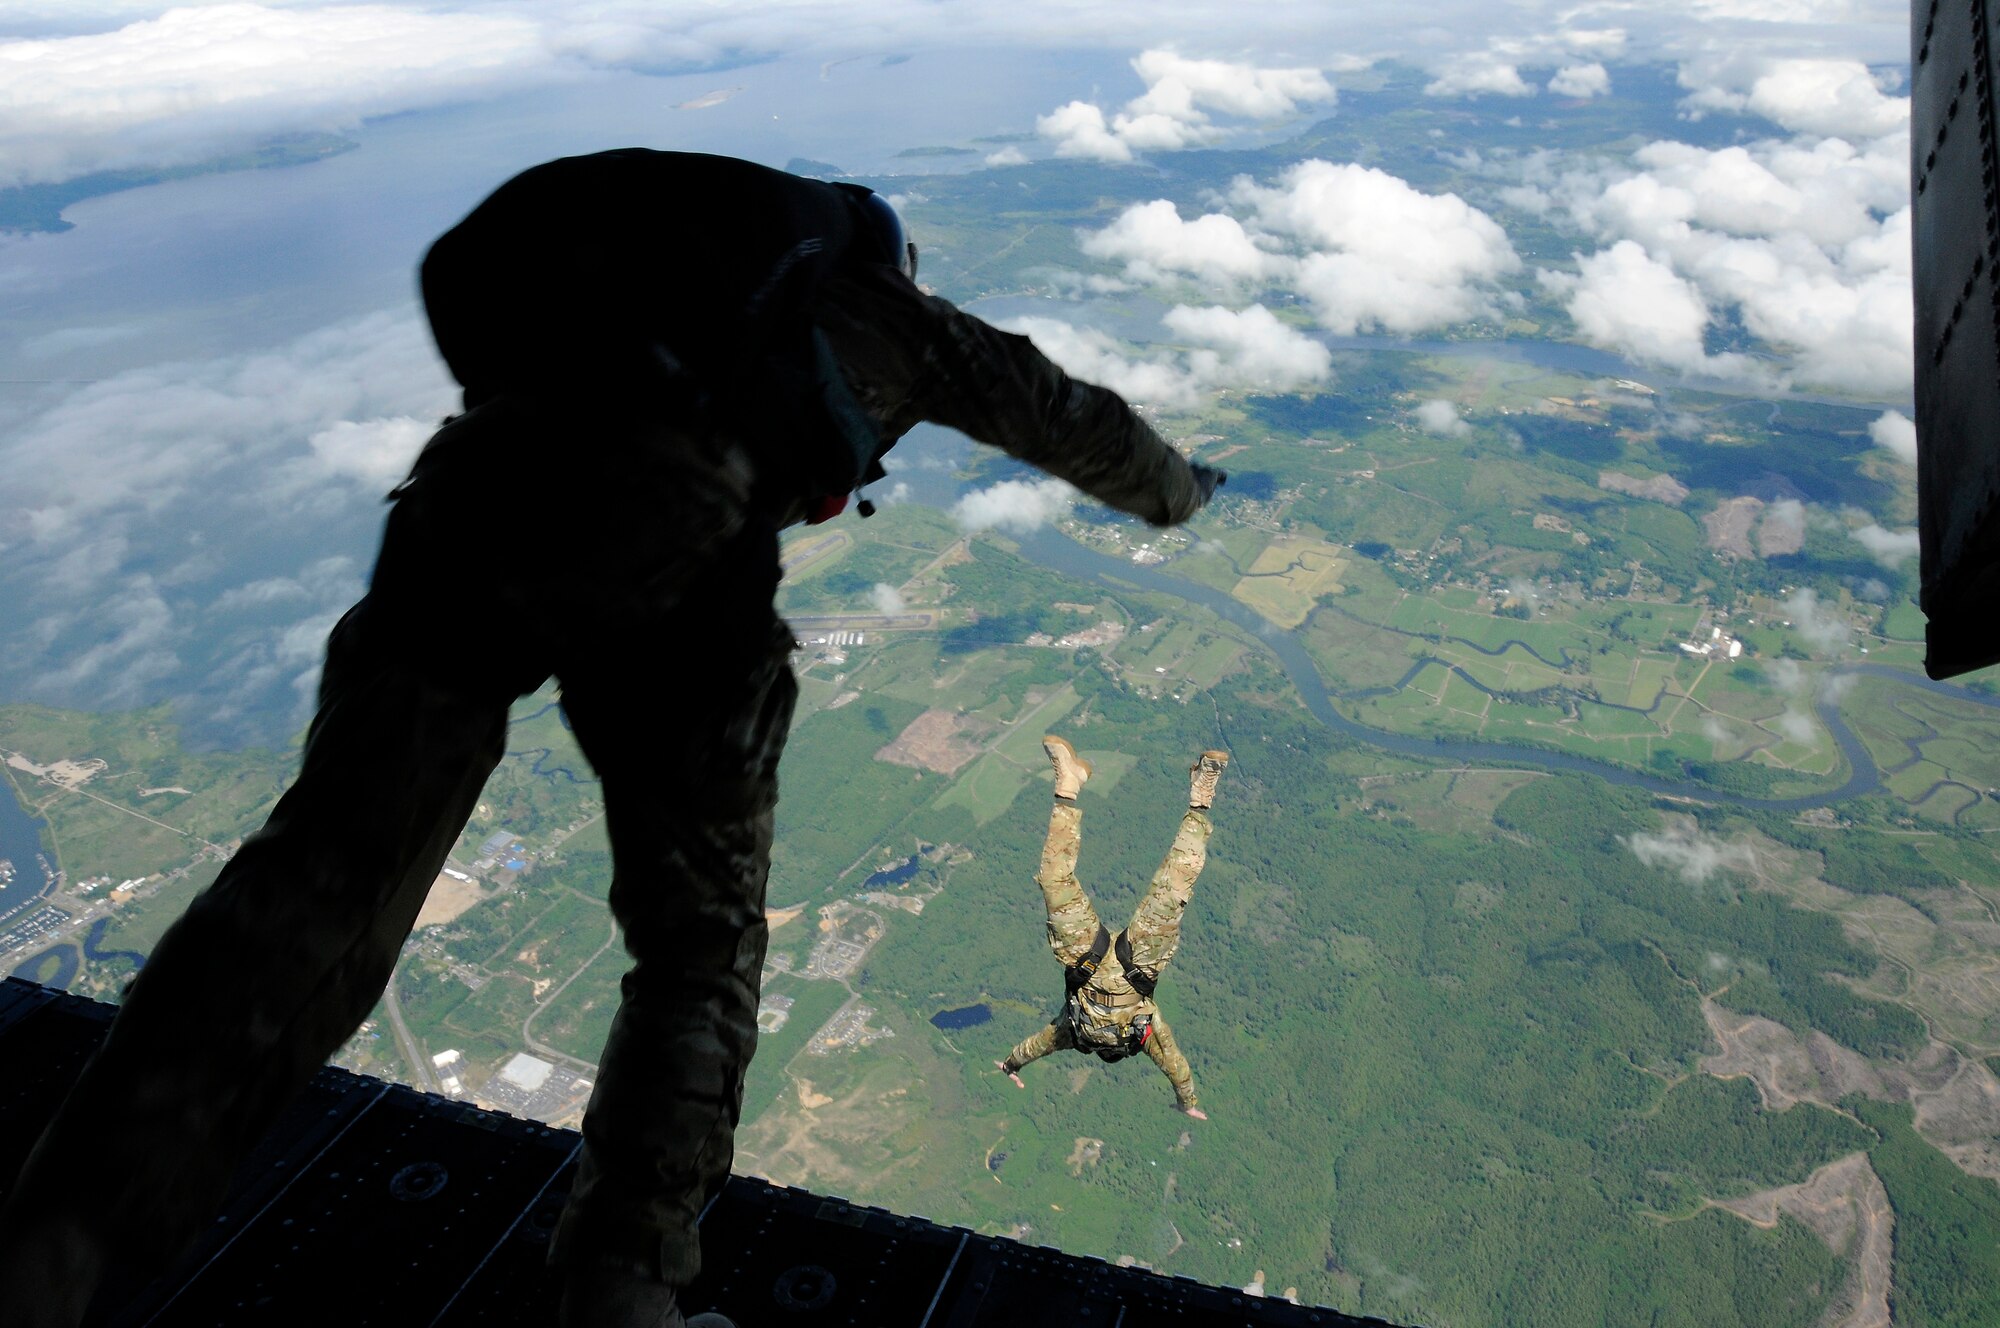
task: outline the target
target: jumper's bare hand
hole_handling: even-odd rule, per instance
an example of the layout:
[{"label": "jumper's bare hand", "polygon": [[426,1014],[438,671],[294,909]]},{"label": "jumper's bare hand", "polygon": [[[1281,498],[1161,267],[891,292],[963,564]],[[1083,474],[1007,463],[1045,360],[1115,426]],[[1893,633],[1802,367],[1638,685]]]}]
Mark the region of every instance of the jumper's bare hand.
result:
[{"label": "jumper's bare hand", "polygon": [[1025,1084],[1016,1071],[1010,1070],[1004,1060],[995,1062],[996,1068],[1007,1074],[1017,1088],[1025,1088]]},{"label": "jumper's bare hand", "polygon": [[1192,1119],[1204,1121],[1208,1119],[1207,1113],[1197,1106],[1177,1106],[1177,1108]]}]

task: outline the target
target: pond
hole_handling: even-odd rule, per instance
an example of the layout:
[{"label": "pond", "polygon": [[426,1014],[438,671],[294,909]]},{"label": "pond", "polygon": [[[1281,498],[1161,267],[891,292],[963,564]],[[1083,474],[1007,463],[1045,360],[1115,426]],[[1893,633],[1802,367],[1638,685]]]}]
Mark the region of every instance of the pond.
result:
[{"label": "pond", "polygon": [[902,884],[915,876],[922,863],[921,852],[912,855],[902,863],[880,869],[868,876],[864,882],[864,888],[871,889]]},{"label": "pond", "polygon": [[992,1014],[989,1006],[983,1002],[970,1006],[941,1011],[931,1017],[930,1022],[940,1030],[953,1031],[980,1025],[990,1021]]}]

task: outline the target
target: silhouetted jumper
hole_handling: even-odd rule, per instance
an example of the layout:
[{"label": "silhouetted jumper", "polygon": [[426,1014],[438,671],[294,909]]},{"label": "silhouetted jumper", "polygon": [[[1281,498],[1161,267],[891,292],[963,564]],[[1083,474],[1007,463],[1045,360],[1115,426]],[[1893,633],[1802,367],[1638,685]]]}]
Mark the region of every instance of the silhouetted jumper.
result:
[{"label": "silhouetted jumper", "polygon": [[[141,1272],[173,1260],[219,1205],[234,1168],[287,1102],[374,1008],[422,903],[501,754],[509,703],[555,676],[574,735],[601,778],[615,865],[609,903],[632,957],[584,1123],[580,1170],[550,1253],[565,1273],[565,1323],[680,1323],[673,1295],[699,1268],[698,1215],[727,1175],[755,1031],[777,767],[794,707],[793,637],[773,609],[781,528],[834,515],[917,421],[945,423],[1156,525],[1187,521],[1212,494],[1221,473],[1189,464],[1111,391],[1072,380],[1031,345],[921,291],[900,218],[879,195],[720,157],[628,149],[543,163],[508,181],[433,245],[420,270],[426,315],[464,398],[397,487],[368,593],[334,627],[299,776],[267,821],[161,940],[71,1097],[38,1143],[0,1213],[0,1301],[13,1328],[76,1324],[112,1261]],[[492,512],[532,513],[536,539],[490,538]],[[447,635],[477,624],[507,623],[472,647],[441,648]]]}]

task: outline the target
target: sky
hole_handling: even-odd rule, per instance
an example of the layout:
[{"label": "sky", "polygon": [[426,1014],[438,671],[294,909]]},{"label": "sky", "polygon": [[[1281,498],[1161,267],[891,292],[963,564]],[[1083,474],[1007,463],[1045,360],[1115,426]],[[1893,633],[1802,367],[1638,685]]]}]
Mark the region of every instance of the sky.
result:
[{"label": "sky", "polygon": [[[1396,175],[1393,164],[1303,160],[1199,201],[1137,203],[1083,236],[1069,304],[1011,320],[1074,372],[1165,404],[1236,386],[1295,391],[1329,383],[1328,336],[1420,337],[1468,319],[1505,318],[1528,288],[1556,299],[1572,325],[1556,331],[1650,369],[1763,390],[1860,391],[1892,407],[1909,396],[1907,6],[1868,0],[1692,0],[1691,4],[1434,2],[1412,28],[1406,4],[1263,0],[1259,4],[788,0],[778,3],[192,4],[16,0],[0,10],[0,188],[187,165],[296,133],[340,133],[361,146],[304,168],[202,176],[79,202],[62,233],[0,237],[0,694],[92,709],[173,700],[200,741],[282,741],[304,723],[327,627],[363,588],[387,489],[455,398],[414,305],[411,272],[426,243],[514,170],[558,154],[633,143],[834,162],[856,174],[890,170],[901,147],[1013,135],[964,167],[991,171],[1058,156],[1139,172],[1179,151],[1270,138],[1341,110],[1341,86],[1386,59],[1422,69],[1427,99],[1497,117],[1607,96],[1642,63],[1672,68],[1687,122],[1735,125],[1726,147],[1663,138],[1614,154],[1462,154],[1476,191],[1431,193]],[[966,524],[1005,525],[1062,510],[1061,492],[1026,486],[959,505]],[[1507,227],[1522,216],[1556,225],[1576,250],[1563,267],[1524,261]],[[1877,441],[1898,457],[1914,453],[1906,418],[1885,410]],[[1778,351],[1757,357],[1715,347],[1719,328],[1743,328]],[[1872,527],[1883,564],[1907,557],[1907,533]],[[531,497],[485,519],[534,529]],[[1281,294],[1311,311],[1305,331],[1271,312]],[[1446,437],[1465,423],[1432,408],[1422,426]],[[1139,331],[1099,315],[1145,309]],[[920,240],[922,201],[903,199]]]}]

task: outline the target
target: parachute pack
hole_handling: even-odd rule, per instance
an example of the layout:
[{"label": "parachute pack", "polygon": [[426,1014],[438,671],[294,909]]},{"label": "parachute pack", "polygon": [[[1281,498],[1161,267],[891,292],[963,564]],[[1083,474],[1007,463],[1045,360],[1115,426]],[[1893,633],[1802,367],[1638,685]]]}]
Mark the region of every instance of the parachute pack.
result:
[{"label": "parachute pack", "polygon": [[895,211],[862,186],[829,184],[727,157],[629,148],[554,160],[515,175],[436,241],[420,268],[424,304],[437,344],[472,407],[502,391],[657,400],[694,427],[726,428],[785,449],[775,470],[799,494],[843,496],[880,475],[881,433],[854,395],[813,319],[826,278],[853,251],[872,260],[899,242],[876,233]]}]

